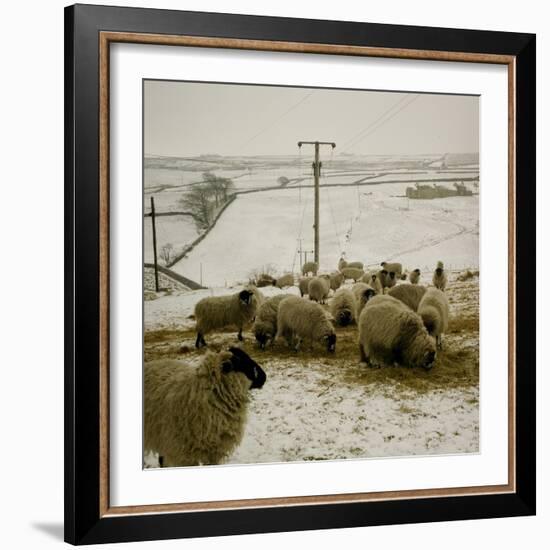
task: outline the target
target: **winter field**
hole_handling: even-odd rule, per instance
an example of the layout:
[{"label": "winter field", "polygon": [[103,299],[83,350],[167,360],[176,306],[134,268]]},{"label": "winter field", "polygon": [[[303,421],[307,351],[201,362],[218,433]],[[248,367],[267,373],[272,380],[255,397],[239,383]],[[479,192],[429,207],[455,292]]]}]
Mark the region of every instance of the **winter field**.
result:
[{"label": "winter field", "polygon": [[[359,362],[356,327],[337,328],[336,354],[329,356],[321,346],[295,353],[281,341],[261,352],[248,326],[243,347],[265,370],[268,380],[262,389],[252,391],[245,437],[228,462],[233,464],[466,453],[479,451],[479,282],[477,276],[461,282],[456,276],[465,269],[479,269],[479,167],[476,159],[462,158],[462,164],[443,166],[440,157],[348,157],[326,162],[320,185],[320,272],[334,271],[343,252],[348,261],[359,261],[376,268],[384,260],[401,262],[406,270],[421,269],[421,284],[429,285],[436,261],[443,261],[451,279],[446,292],[451,306],[450,325],[432,371],[399,367],[369,368]],[[309,158],[222,158],[198,160],[174,159],[168,169],[164,158],[152,160],[144,175],[144,214],[149,211],[150,197],[154,195],[157,212],[182,212],[180,199],[189,187],[201,182],[205,171],[233,180],[235,198],[201,240],[169,268],[207,288],[193,291],[162,277],[160,293],[154,292],[150,269],[145,272],[144,335],[145,361],[161,358],[178,358],[196,364],[206,351],[195,349],[194,306],[202,297],[235,293],[263,270],[277,276],[290,272],[298,276],[305,254],[312,260],[313,240],[313,192]],[[169,242],[177,252],[185,249],[200,235],[191,215],[157,216],[158,250]],[[452,188],[454,182],[464,182],[474,195],[422,200],[406,199],[405,188],[434,183]],[[210,348],[216,350],[237,344],[236,332],[229,328],[205,336]],[[144,262],[152,261],[151,220],[144,217]],[[267,297],[281,292],[299,294],[296,286],[283,290],[268,286],[260,290]],[[158,465],[150,455],[145,464]]]},{"label": "winter field", "polygon": [[[437,260],[442,260],[449,269],[476,268],[479,264],[478,252],[479,226],[478,165],[468,164],[443,168],[432,158],[372,158],[328,161],[320,182],[320,262],[322,270],[333,270],[342,252],[350,261],[357,260],[376,267],[383,260],[398,260],[411,269],[431,270]],[[313,179],[305,167],[309,161],[294,158],[272,159],[253,158],[245,168],[244,159],[234,159],[229,170],[226,159],[216,164],[182,164],[182,169],[150,168],[145,170],[144,213],[150,212],[150,197],[154,195],[157,212],[182,212],[180,199],[189,187],[202,181],[201,167],[212,168],[215,175],[232,179],[237,196],[205,238],[170,268],[174,271],[206,286],[230,286],[247,281],[253,271],[269,266],[275,273],[298,272],[306,251],[311,260],[313,247]],[[191,216],[157,216],[157,250],[169,243],[177,255],[200,235]],[[409,200],[404,196],[407,187],[437,183],[449,187],[462,181],[475,193],[471,196],[441,198],[430,200]],[[152,262],[152,234],[150,218],[144,218],[144,261]],[[281,177],[287,178],[288,183],[279,183]],[[304,253],[300,257],[300,245]]]},{"label": "winter field", "polygon": [[[248,422],[242,443],[229,459],[229,463],[256,463],[418,455],[474,453],[479,451],[479,336],[478,277],[463,282],[456,280],[456,274],[451,274],[448,295],[451,307],[450,325],[432,371],[397,367],[369,368],[359,362],[356,327],[337,328],[336,354],[329,357],[322,346],[296,352],[289,350],[282,341],[264,351],[259,350],[250,329],[244,332],[244,348],[265,370],[268,379],[262,389],[252,391]],[[149,297],[145,304],[145,361],[161,358],[176,358],[196,363],[206,351],[195,349],[194,321],[189,318],[197,301],[205,296],[232,293],[241,288],[237,287],[188,291],[175,288]],[[229,330],[207,335],[208,347],[217,350],[237,343],[235,330]],[[298,294],[296,286],[283,291],[270,287],[261,289],[266,297],[282,292]],[[150,466],[158,465],[153,456],[148,455],[145,462]]]}]

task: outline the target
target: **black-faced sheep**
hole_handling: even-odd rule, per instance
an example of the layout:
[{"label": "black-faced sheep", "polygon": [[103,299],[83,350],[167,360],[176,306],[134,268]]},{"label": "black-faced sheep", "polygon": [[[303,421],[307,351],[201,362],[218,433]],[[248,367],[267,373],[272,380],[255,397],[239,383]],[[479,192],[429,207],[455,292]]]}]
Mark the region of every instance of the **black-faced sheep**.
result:
[{"label": "black-faced sheep", "polygon": [[396,286],[397,282],[398,279],[394,271],[389,271],[386,276],[385,279],[385,284],[386,288],[391,288],[395,286]]},{"label": "black-faced sheep", "polygon": [[401,301],[411,309],[416,312],[420,302],[427,290],[425,286],[404,283],[394,287],[389,290],[388,295],[389,295]]},{"label": "black-faced sheep", "polygon": [[376,294],[383,294],[383,289],[382,285],[378,271],[369,271],[361,278],[361,282],[366,283],[374,289]]},{"label": "black-faced sheep", "polygon": [[402,264],[397,262],[389,263],[391,262],[385,262],[385,261],[380,264],[382,268],[389,272],[393,272],[394,273],[396,278],[400,279],[403,272]]},{"label": "black-faced sheep", "polygon": [[306,276],[310,273],[314,276],[316,276],[319,268],[319,266],[317,262],[306,262],[302,267],[302,275]]},{"label": "black-faced sheep", "polygon": [[355,320],[356,304],[355,296],[351,290],[344,288],[340,288],[335,294],[331,300],[329,306],[329,310],[338,325],[342,326],[346,326],[350,324]]},{"label": "black-faced sheep", "polygon": [[382,295],[371,298],[363,310],[358,321],[359,329],[359,344],[361,361],[370,364],[378,364],[392,365],[396,363],[404,366],[415,367],[419,366],[429,369],[433,366],[436,355],[436,345],[434,340],[428,333],[419,315],[414,312],[399,300],[387,295]]},{"label": "black-faced sheep", "polygon": [[367,284],[362,282],[358,282],[353,285],[352,290],[355,300],[356,306],[355,319],[359,319],[360,314],[362,310],[369,300],[376,295],[375,291],[371,286]]},{"label": "black-faced sheep", "polygon": [[294,286],[294,276],[291,272],[286,274],[279,277],[273,282],[273,286],[275,286],[281,289],[285,287],[289,287]]},{"label": "black-faced sheep", "polygon": [[356,282],[361,279],[364,275],[364,271],[361,269],[354,267],[345,267],[341,270],[342,276],[343,274],[344,281],[345,281],[349,279],[355,280],[353,281]]},{"label": "black-faced sheep", "polygon": [[429,288],[424,295],[418,306],[418,313],[421,317],[424,324],[429,334],[435,337],[438,347],[442,349],[442,334],[446,332],[448,326],[449,312],[449,303],[447,297],[444,292],[436,288]]},{"label": "black-faced sheep", "polygon": [[327,298],[330,291],[330,282],[324,277],[315,277],[310,280],[308,287],[308,291],[309,299],[321,303],[325,303]]},{"label": "black-faced sheep", "polygon": [[409,282],[412,284],[418,284],[421,274],[420,269],[416,268],[418,269],[414,269],[409,275]]},{"label": "black-faced sheep", "polygon": [[262,387],[266,379],[265,371],[240,348],[231,348],[227,351],[216,353],[208,352],[197,367],[178,360],[166,359],[146,363],[144,369],[144,449],[158,452],[161,465],[170,467],[218,464],[231,454],[242,440],[247,416],[250,389]]},{"label": "black-faced sheep", "polygon": [[279,305],[278,318],[278,329],[277,338],[285,337],[288,345],[298,350],[301,342],[305,340],[310,342],[312,347],[316,341],[326,344],[328,352],[334,352],[336,344],[336,337],[333,325],[324,310],[319,304],[305,300],[294,295],[283,300]]},{"label": "black-faced sheep", "polygon": [[309,283],[312,279],[312,277],[304,277],[299,279],[298,286],[301,297],[309,293],[308,292]]},{"label": "black-faced sheep", "polygon": [[447,276],[444,270],[443,262],[439,261],[433,275],[432,282],[435,287],[440,290],[445,291],[447,283]]},{"label": "black-faced sheep", "polygon": [[196,304],[194,312],[196,323],[196,328],[197,336],[195,345],[198,348],[207,344],[203,336],[215,329],[219,329],[229,326],[234,326],[238,328],[238,340],[243,341],[242,333],[243,327],[254,319],[258,308],[262,300],[261,294],[257,289],[251,288],[247,288],[235,294],[226,296],[215,296],[203,298]]},{"label": "black-faced sheep", "polygon": [[292,295],[288,294],[280,294],[266,300],[258,309],[254,323],[253,330],[256,339],[259,344],[261,349],[264,349],[269,342],[273,342],[277,333],[277,320],[278,308],[281,301]]}]

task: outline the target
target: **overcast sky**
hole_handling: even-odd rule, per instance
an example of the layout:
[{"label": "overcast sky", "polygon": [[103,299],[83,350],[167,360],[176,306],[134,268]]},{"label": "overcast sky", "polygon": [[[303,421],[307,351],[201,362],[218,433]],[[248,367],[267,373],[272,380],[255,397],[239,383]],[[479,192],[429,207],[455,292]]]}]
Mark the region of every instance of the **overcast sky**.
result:
[{"label": "overcast sky", "polygon": [[242,155],[292,155],[298,152],[296,142],[302,140],[334,141],[337,145],[336,151],[360,154],[431,154],[479,152],[479,97],[404,93],[339,90],[201,83],[146,81],[144,88],[144,149],[146,154],[174,156],[193,156],[203,154]]}]

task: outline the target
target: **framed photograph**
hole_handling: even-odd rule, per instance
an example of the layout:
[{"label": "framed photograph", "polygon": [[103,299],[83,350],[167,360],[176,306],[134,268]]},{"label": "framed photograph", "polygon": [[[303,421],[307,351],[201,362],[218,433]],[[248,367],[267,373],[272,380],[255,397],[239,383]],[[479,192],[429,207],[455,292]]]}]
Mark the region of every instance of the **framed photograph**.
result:
[{"label": "framed photograph", "polygon": [[527,34],[81,5],[65,10],[65,224],[66,228],[65,311],[65,540],[82,544],[530,515],[535,513],[535,269],[535,36]]}]

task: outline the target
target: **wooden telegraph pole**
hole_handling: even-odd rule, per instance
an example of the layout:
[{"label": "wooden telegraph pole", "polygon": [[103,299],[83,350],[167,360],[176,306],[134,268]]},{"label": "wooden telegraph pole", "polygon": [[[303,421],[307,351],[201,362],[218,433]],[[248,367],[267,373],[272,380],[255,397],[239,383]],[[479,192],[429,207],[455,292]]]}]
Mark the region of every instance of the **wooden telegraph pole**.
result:
[{"label": "wooden telegraph pole", "polygon": [[157,293],[159,290],[158,276],[157,255],[156,231],[155,220],[155,212],[154,199],[151,195],[151,208],[152,230],[153,241],[154,261],[155,287]]},{"label": "wooden telegraph pole", "polygon": [[319,264],[319,183],[321,168],[322,164],[320,160],[319,150],[321,145],[330,145],[334,149],[337,145],[333,142],[303,141],[298,142],[298,146],[301,150],[302,145],[314,145],[315,149],[315,159],[313,163],[314,181],[314,193],[315,191],[314,200],[314,261]]}]

